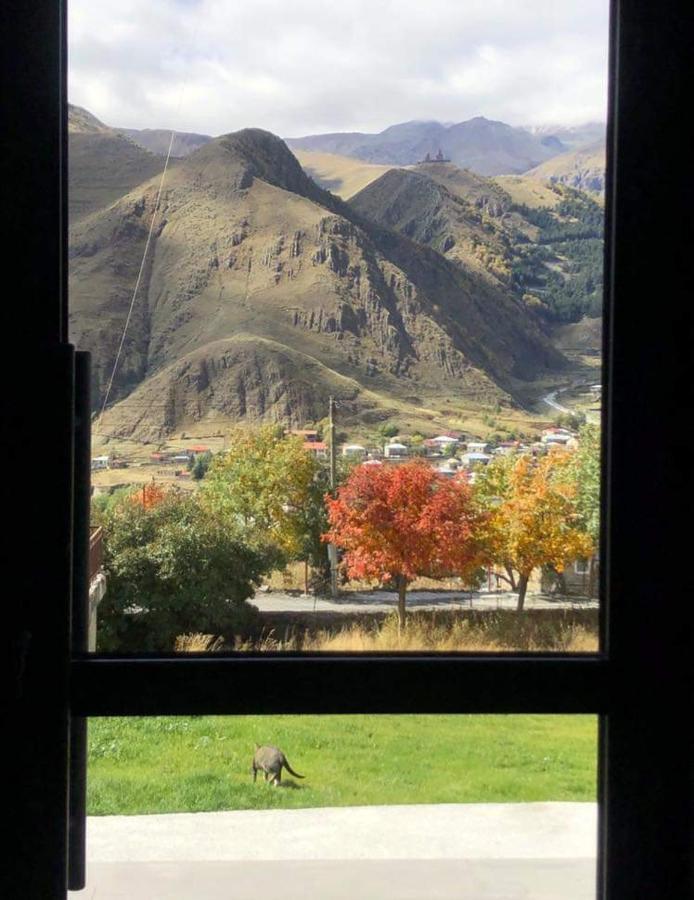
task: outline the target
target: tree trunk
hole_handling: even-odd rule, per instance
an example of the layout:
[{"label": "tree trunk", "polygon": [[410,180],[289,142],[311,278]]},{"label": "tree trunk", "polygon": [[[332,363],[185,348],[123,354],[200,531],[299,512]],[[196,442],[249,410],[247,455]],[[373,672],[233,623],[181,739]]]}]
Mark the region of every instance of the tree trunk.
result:
[{"label": "tree trunk", "polygon": [[517,585],[515,579],[513,570],[510,566],[506,565],[505,569],[508,576],[508,580],[511,586],[512,590],[517,590]]},{"label": "tree trunk", "polygon": [[404,576],[400,575],[397,577],[398,599],[398,630],[399,634],[405,629],[406,623],[406,602],[407,580]]},{"label": "tree trunk", "polygon": [[518,587],[518,595],[517,612],[521,613],[524,609],[524,605],[530,574],[523,574],[521,573],[519,578]]},{"label": "tree trunk", "polygon": [[308,560],[305,560],[304,573],[304,582],[305,586],[304,591],[305,595],[308,595],[309,591],[309,567]]}]

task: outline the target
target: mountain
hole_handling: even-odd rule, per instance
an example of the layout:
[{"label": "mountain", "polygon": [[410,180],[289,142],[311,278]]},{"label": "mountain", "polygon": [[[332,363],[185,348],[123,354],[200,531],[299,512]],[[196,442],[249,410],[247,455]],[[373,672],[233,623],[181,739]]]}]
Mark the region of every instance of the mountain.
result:
[{"label": "mountain", "polygon": [[565,184],[578,189],[603,194],[605,189],[606,146],[604,138],[587,146],[557,156],[528,171],[526,175],[530,177],[555,183]]},{"label": "mountain", "polygon": [[[140,147],[160,156],[166,156],[171,142],[171,130],[163,129],[124,129],[119,131]],[[175,158],[183,157],[196,150],[213,140],[211,136],[194,133],[180,132],[175,132],[170,155]]]},{"label": "mountain", "polygon": [[566,151],[576,150],[605,140],[606,132],[606,122],[587,122],[576,126],[554,125],[549,124],[538,126],[529,126],[526,130],[542,139],[556,139],[560,141]]},{"label": "mountain", "polygon": [[403,166],[417,163],[425,159],[427,153],[434,157],[440,149],[444,156],[455,164],[483,175],[492,175],[524,172],[567,149],[557,138],[534,135],[526,130],[490,120],[480,116],[457,124],[445,125],[438,122],[425,122],[413,121],[392,126],[377,134],[347,133],[317,135],[288,139],[287,144],[292,149],[335,154],[357,158],[368,163]]},{"label": "mountain", "polygon": [[602,254],[602,209],[593,199],[562,185],[543,186],[526,177],[511,176],[489,179],[446,163],[428,163],[408,169],[392,169],[351,198],[350,205],[362,215],[434,249],[467,271],[472,271],[517,295],[517,299],[548,322],[574,321],[589,312],[594,314],[601,304]]},{"label": "mountain", "polygon": [[108,206],[138,185],[162,171],[164,160],[141,148],[117,131],[105,125],[85,109],[70,105],[68,109],[68,211],[70,223],[74,223],[97,210]]},{"label": "mountain", "polygon": [[[466,408],[522,399],[530,381],[554,375],[565,364],[535,320],[511,292],[398,233],[373,222],[311,181],[281,139],[254,128],[219,137],[178,162],[166,176],[160,212],[111,395],[114,404],[101,424],[108,433],[154,440],[191,422],[244,419],[302,423],[323,417],[330,392],[341,398],[343,413],[373,423],[393,414],[412,416],[415,421],[461,416]],[[160,182],[155,177],[73,225],[70,237],[71,334],[77,346],[92,351],[95,407],[102,401],[128,312]]]}]

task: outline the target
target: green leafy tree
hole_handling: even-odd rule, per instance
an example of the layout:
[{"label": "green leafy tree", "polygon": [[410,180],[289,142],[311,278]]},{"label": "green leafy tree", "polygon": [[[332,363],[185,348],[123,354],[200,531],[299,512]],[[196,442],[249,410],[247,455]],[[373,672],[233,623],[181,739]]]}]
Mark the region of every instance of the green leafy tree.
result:
[{"label": "green leafy tree", "polygon": [[590,535],[595,545],[598,546],[600,527],[600,507],[601,485],[600,458],[600,428],[596,425],[591,423],[585,425],[580,429],[578,437],[579,445],[573,455],[574,473],[576,484],[576,501],[578,513],[584,528]]},{"label": "green leafy tree", "polygon": [[267,563],[261,554],[247,546],[201,507],[197,496],[171,491],[151,502],[143,503],[138,493],[123,497],[104,513],[101,524],[104,530],[104,567],[108,588],[99,608],[98,647],[99,651],[172,650],[178,635],[190,632],[214,633],[228,639],[245,630],[254,622],[257,610],[246,602],[267,570]]},{"label": "green leafy tree", "polygon": [[191,470],[192,477],[196,480],[202,480],[205,476],[211,463],[212,458],[212,454],[210,451],[206,451],[195,455]]},{"label": "green leafy tree", "polygon": [[395,437],[399,434],[399,429],[397,425],[390,423],[386,424],[383,424],[378,430],[379,435],[384,439],[387,440],[391,439]]},{"label": "green leafy tree", "polygon": [[282,430],[270,425],[256,428],[240,427],[231,434],[229,451],[214,457],[200,492],[203,505],[224,522],[226,527],[244,535],[244,540],[272,557],[276,566],[281,567],[291,560],[311,558],[310,547],[317,546],[323,527],[322,512],[325,477],[323,467],[311,454],[305,451],[300,438],[284,435]]}]

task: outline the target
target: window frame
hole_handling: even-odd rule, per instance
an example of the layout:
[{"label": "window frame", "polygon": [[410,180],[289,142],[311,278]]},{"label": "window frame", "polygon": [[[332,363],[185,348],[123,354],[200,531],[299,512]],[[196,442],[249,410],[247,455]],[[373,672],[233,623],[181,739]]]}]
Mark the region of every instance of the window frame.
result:
[{"label": "window frame", "polygon": [[[41,484],[13,478],[4,491],[16,517],[5,547],[9,566],[21,572],[22,592],[9,614],[9,727],[15,797],[7,896],[65,898],[67,879],[69,770],[77,785],[84,746],[74,740],[84,716],[220,713],[425,712],[490,713],[593,713],[600,716],[598,896],[604,900],[632,900],[634,896],[683,897],[694,894],[692,802],[692,721],[677,699],[678,688],[693,681],[693,606],[683,594],[671,559],[685,559],[684,538],[675,525],[685,481],[683,430],[673,427],[686,378],[688,322],[682,298],[691,288],[686,221],[677,196],[677,172],[686,172],[686,145],[672,110],[688,108],[683,87],[691,40],[690,12],[683,0],[654,7],[650,0],[612,0],[607,200],[603,405],[603,529],[601,544],[602,651],[594,655],[363,656],[109,659],[71,654],[70,619],[73,582],[79,583],[79,553],[72,559],[79,529],[79,461],[85,454],[76,441],[79,365],[67,336],[66,97],[65,2],[8,0],[3,9],[7,54],[3,82],[15,89],[5,181],[14,194],[10,256],[21,267],[23,292],[34,299],[13,309],[13,334],[35,366],[45,410],[39,427],[22,414],[37,401],[29,385],[15,378],[9,406],[15,433],[34,443],[50,430],[54,449]],[[645,479],[630,445],[635,410],[632,397],[638,397],[639,432],[664,434],[651,456],[656,477]],[[666,290],[673,299],[669,316],[651,316],[631,298]],[[39,520],[44,531],[40,566],[25,538]],[[653,614],[653,597],[668,597],[670,616],[677,616],[677,626]],[[7,449],[9,466],[22,466],[24,451],[20,439]],[[645,342],[655,347],[657,366],[642,365]],[[672,264],[656,275],[647,261],[662,257]]]}]

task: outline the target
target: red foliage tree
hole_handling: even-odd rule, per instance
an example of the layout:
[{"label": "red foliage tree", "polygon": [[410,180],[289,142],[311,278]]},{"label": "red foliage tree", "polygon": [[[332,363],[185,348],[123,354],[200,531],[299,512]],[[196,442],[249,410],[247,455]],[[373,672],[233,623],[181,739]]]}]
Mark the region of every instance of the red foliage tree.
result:
[{"label": "red foliage tree", "polygon": [[168,493],[166,489],[160,485],[153,482],[149,484],[143,484],[142,487],[134,491],[131,497],[133,503],[138,504],[147,509],[157,505],[165,499]]},{"label": "red foliage tree", "polygon": [[358,466],[333,498],[326,497],[330,530],[324,537],[344,550],[343,563],[350,577],[393,582],[398,590],[398,614],[400,628],[405,625],[407,585],[417,576],[440,577],[453,574],[464,576],[479,566],[482,558],[478,536],[482,519],[466,483],[441,476],[424,462],[415,461],[399,466]]}]

